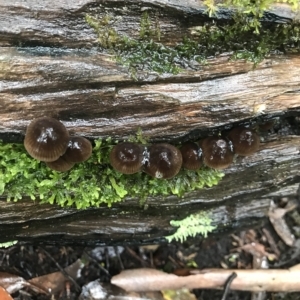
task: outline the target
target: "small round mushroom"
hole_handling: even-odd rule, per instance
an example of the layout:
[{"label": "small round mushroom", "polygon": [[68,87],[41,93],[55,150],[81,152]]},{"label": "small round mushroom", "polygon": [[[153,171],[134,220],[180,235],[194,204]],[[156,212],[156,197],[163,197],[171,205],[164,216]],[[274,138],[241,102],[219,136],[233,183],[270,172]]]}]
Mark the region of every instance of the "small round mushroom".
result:
[{"label": "small round mushroom", "polygon": [[67,148],[69,140],[69,134],[67,130],[63,124],[57,120],[49,117],[42,117],[32,121],[27,128],[24,141],[24,145],[29,155],[38,160],[49,162],[57,160],[60,156],[64,154]]},{"label": "small round mushroom", "polygon": [[201,167],[202,163],[202,151],[198,144],[193,142],[185,142],[180,149],[182,156],[182,167],[183,167],[189,170],[197,170]]},{"label": "small round mushroom", "polygon": [[110,154],[110,162],[113,168],[119,172],[125,174],[132,174],[136,173],[140,171],[143,164],[143,159],[144,147],[138,144],[130,142],[124,142],[118,144],[114,146]]},{"label": "small round mushroom", "polygon": [[71,137],[69,141],[67,149],[64,155],[63,156],[66,160],[70,162],[77,163],[85,161],[91,156],[92,152],[92,146],[90,141],[83,137]]},{"label": "small round mushroom", "polygon": [[65,172],[70,170],[75,164],[75,163],[70,162],[66,160],[64,156],[61,156],[56,160],[52,162],[46,162],[46,164],[50,169],[61,172]]},{"label": "small round mushroom", "polygon": [[233,145],[234,152],[239,155],[243,156],[247,156],[252,154],[256,152],[259,148],[260,143],[260,139],[257,133],[254,131],[248,128],[242,127],[235,127],[229,132],[227,136],[231,141]]},{"label": "small round mushroom", "polygon": [[226,138],[218,137],[207,137],[199,142],[200,146],[202,149],[203,160],[204,164],[212,168],[217,169],[223,169],[229,166],[233,161],[234,154],[232,150],[229,142]]},{"label": "small round mushroom", "polygon": [[148,150],[149,152],[149,158],[145,165],[144,171],[153,177],[158,178],[168,179],[173,177],[179,172],[182,165],[182,156],[180,150],[173,146],[169,144],[165,143],[159,144],[154,144],[150,146]]}]

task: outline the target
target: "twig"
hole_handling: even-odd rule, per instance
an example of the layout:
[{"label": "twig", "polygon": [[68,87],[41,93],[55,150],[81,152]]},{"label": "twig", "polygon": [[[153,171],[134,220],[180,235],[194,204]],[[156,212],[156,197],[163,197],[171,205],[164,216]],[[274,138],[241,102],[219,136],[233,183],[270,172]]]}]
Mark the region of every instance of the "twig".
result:
[{"label": "twig", "polygon": [[280,256],[280,252],[277,246],[277,245],[274,240],[269,231],[265,228],[262,229],[264,235],[265,235],[272,250],[277,257],[278,259]]},{"label": "twig", "polygon": [[118,250],[118,247],[114,246],[114,250],[118,259],[121,269],[124,270],[124,268],[125,270],[124,265],[121,259],[120,254]]},{"label": "twig", "polygon": [[300,291],[300,264],[285,270],[279,269],[259,269],[255,270],[251,269],[243,270],[206,269],[202,270],[191,270],[189,276],[177,276],[173,274],[169,274],[153,269],[148,268],[140,269],[126,270],[111,278],[111,283],[120,287],[128,291],[140,292],[155,291],[170,289],[179,289],[183,288],[194,289],[218,289],[226,284],[228,278],[234,271],[238,276],[231,284],[231,290],[237,290],[259,292],[263,291],[278,292],[283,292]]},{"label": "twig", "polygon": [[137,255],[133,250],[128,247],[125,247],[126,250],[135,258],[139,261],[140,261],[143,267],[147,267],[148,265],[148,263],[146,262]]},{"label": "twig", "polygon": [[109,269],[110,268],[110,264],[108,252],[108,248],[106,247],[104,251],[105,257],[105,264],[107,269]]},{"label": "twig", "polygon": [[63,275],[71,281],[74,285],[77,291],[81,291],[81,288],[73,278],[61,267],[51,255],[49,252],[44,249],[40,247],[37,247],[46,254],[46,256],[52,260]]},{"label": "twig", "polygon": [[85,250],[84,251],[84,252],[90,259],[96,263],[100,270],[101,270],[110,278],[112,277],[107,269],[102,266],[101,265],[97,259],[95,258]]},{"label": "twig", "polygon": [[230,287],[232,282],[237,276],[237,275],[234,271],[228,278],[225,284],[225,287],[223,295],[221,299],[222,300],[226,300],[226,298],[230,290]]},{"label": "twig", "polygon": [[168,254],[168,259],[175,265],[176,265],[177,268],[181,268],[185,266],[183,265],[178,262],[172,257],[169,255]]}]

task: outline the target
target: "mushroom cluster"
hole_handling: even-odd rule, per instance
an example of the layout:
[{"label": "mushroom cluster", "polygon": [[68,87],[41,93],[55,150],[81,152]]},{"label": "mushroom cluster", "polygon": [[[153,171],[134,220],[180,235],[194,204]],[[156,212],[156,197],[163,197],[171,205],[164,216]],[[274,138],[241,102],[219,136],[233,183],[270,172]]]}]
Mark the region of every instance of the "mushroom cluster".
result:
[{"label": "mushroom cluster", "polygon": [[208,137],[196,142],[187,142],[179,149],[167,143],[154,144],[146,146],[131,142],[125,142],[115,145],[110,154],[110,162],[113,168],[118,171],[125,174],[131,174],[142,171],[156,178],[161,178],[166,179],[174,177],[179,172],[181,167],[191,170],[197,170],[204,164],[209,167],[216,169],[223,169],[227,167],[233,162],[234,154],[245,156],[251,155],[259,149],[260,139],[257,133],[251,129],[243,127],[235,127],[226,134],[222,136],[216,136]]},{"label": "mushroom cluster", "polygon": [[69,133],[63,124],[58,120],[48,117],[42,117],[32,121],[27,128],[24,141],[24,145],[29,155],[38,160],[45,162],[48,167],[54,170],[64,172],[70,170],[74,165],[76,163],[82,162],[88,159],[92,153],[92,146],[89,140],[82,137],[70,137]]}]

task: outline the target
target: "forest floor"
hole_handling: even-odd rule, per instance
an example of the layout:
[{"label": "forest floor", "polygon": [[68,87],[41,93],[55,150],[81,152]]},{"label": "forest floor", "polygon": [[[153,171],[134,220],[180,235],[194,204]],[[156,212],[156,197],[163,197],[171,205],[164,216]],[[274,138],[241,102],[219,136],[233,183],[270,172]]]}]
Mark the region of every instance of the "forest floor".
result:
[{"label": "forest floor", "polygon": [[[279,238],[271,224],[266,217],[262,227],[240,231],[225,235],[220,234],[206,239],[192,238],[183,243],[169,243],[158,245],[139,246],[127,245],[104,247],[90,247],[58,246],[18,244],[5,249],[0,249],[0,286],[9,279],[11,286],[21,282],[20,277],[26,280],[36,278],[35,284],[46,290],[50,288],[55,295],[47,295],[26,286],[20,289],[20,285],[12,295],[13,299],[20,300],[43,299],[126,299],[126,293],[121,296],[118,292],[111,290],[114,296],[119,295],[119,298],[78,297],[82,292],[82,287],[95,281],[101,284],[105,283],[109,284],[111,277],[123,270],[138,268],[154,268],[170,273],[189,270],[193,268],[201,269],[208,268],[253,269],[254,258],[265,256],[268,268],[288,268],[300,262],[300,249],[297,240],[294,247],[289,247]],[[223,290],[192,290],[188,298],[178,297],[163,297],[160,299],[222,299]],[[269,293],[258,299],[300,299],[300,293]],[[76,284],[72,282],[72,278],[57,275],[63,269],[77,262],[82,262],[73,269]],[[250,292],[242,292],[230,291],[225,299],[254,299]],[[286,219],[295,234],[300,230],[300,226],[294,224],[295,217],[300,215],[296,209],[288,214]],[[159,299],[154,295],[139,295],[139,299]],[[52,273],[56,275],[48,275]]]}]

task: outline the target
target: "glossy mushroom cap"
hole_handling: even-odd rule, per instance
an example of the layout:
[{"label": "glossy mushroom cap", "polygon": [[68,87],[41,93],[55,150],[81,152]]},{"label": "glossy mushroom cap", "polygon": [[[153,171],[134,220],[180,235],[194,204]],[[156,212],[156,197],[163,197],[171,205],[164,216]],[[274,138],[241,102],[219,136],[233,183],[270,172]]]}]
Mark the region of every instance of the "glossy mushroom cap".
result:
[{"label": "glossy mushroom cap", "polygon": [[46,165],[51,169],[56,171],[65,172],[71,169],[74,165],[74,163],[67,161],[64,157],[64,156],[59,157],[56,161],[50,162],[46,162]]},{"label": "glossy mushroom cap", "polygon": [[207,137],[199,142],[202,149],[203,160],[204,164],[212,168],[217,169],[223,169],[229,166],[233,161],[234,154],[232,150],[228,140],[226,138],[218,137]]},{"label": "glossy mushroom cap", "polygon": [[180,149],[182,156],[182,167],[183,167],[189,170],[196,170],[200,168],[202,164],[202,151],[199,146],[199,145],[193,142],[185,142]]},{"label": "glossy mushroom cap", "polygon": [[67,130],[63,124],[57,120],[52,118],[46,117],[42,117],[32,121],[27,128],[24,143],[24,145],[29,155],[38,160],[48,162],[57,160],[60,156],[64,154],[67,148],[69,140],[69,134]]},{"label": "glossy mushroom cap", "polygon": [[179,172],[182,165],[182,156],[180,150],[173,146],[169,144],[165,143],[159,144],[154,144],[150,146],[148,150],[149,152],[149,158],[145,166],[144,171],[153,177],[158,178],[168,179],[173,177]]},{"label": "glossy mushroom cap", "polygon": [[113,168],[119,172],[125,174],[132,174],[140,171],[143,164],[143,157],[144,147],[138,144],[130,142],[124,142],[114,146],[110,154],[110,162]]},{"label": "glossy mushroom cap", "polygon": [[71,162],[76,163],[82,162],[86,160],[91,156],[92,152],[92,146],[90,141],[83,137],[71,137],[69,141],[67,149],[64,155],[64,157],[67,161]]},{"label": "glossy mushroom cap", "polygon": [[242,127],[235,127],[229,132],[227,136],[231,141],[233,145],[234,152],[239,155],[243,156],[247,156],[252,154],[254,153],[259,149],[260,139],[257,133],[254,131],[248,128]]}]

